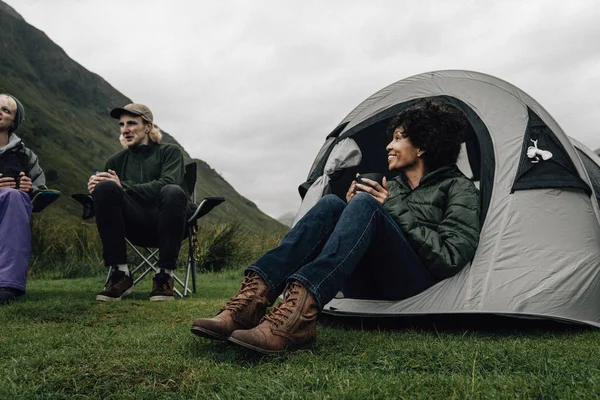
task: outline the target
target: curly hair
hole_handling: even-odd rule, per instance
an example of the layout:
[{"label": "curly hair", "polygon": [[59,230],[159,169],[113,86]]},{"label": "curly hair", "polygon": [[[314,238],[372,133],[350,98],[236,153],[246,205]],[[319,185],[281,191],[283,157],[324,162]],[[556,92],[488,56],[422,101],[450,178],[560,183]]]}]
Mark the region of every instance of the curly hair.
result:
[{"label": "curly hair", "polygon": [[403,128],[403,133],[416,148],[423,150],[422,158],[427,168],[432,171],[443,166],[455,164],[458,158],[467,125],[466,119],[462,113],[455,108],[428,98],[424,98],[417,101],[409,106],[394,117],[388,127],[388,135],[393,136],[394,131],[399,127]]}]

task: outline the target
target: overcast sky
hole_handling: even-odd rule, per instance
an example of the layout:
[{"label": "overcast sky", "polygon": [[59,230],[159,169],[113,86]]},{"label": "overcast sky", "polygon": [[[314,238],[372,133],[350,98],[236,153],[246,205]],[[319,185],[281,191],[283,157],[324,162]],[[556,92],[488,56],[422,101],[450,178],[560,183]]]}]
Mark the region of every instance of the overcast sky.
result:
[{"label": "overcast sky", "polygon": [[147,104],[154,112],[156,122],[175,137],[192,156],[206,161],[243,195],[256,203],[261,210],[276,218],[287,212],[295,212],[300,202],[297,192],[326,136],[358,103],[388,84],[419,73],[445,69],[466,69],[487,73],[510,82],[531,95],[548,110],[566,132],[593,149],[600,147],[600,1],[525,1],[414,1],[322,1],[74,0],[3,0],[64,49],[68,55],[91,71],[97,73],[133,101]]}]

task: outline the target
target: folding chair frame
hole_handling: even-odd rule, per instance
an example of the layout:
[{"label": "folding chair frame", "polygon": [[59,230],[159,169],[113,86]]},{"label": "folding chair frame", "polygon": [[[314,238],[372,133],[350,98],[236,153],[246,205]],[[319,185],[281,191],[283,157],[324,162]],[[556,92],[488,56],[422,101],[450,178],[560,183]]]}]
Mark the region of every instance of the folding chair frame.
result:
[{"label": "folding chair frame", "polygon": [[[146,256],[133,244],[127,239],[125,239],[126,243],[143,259],[136,267],[130,271],[133,277],[138,271],[146,266],[146,268],[143,273],[134,280],[134,286],[147,275],[152,271],[159,272],[159,268],[155,265],[158,261],[158,249],[154,249],[147,247],[141,247],[149,254]],[[188,267],[186,271],[185,283],[175,274],[173,274],[173,279],[183,287],[183,294],[178,289],[174,287],[174,291],[178,296],[183,297],[187,296],[191,292],[196,293],[195,274],[196,274],[195,267],[195,258],[193,261],[193,265],[189,265],[190,261],[188,258]],[[107,277],[105,281],[105,286],[107,285],[114,268],[110,266]],[[190,269],[193,276],[193,282],[192,289],[189,288],[189,281]],[[194,258],[191,251],[188,257]]]},{"label": "folding chair frame", "polygon": [[[173,276],[174,280],[182,287],[183,293],[174,287],[174,291],[179,297],[184,297],[191,293],[196,293],[196,271],[197,261],[194,254],[194,245],[193,241],[194,229],[198,219],[207,214],[215,207],[226,200],[221,197],[208,197],[203,199],[192,216],[188,220],[186,224],[186,228],[188,232],[188,253],[185,278],[183,282],[175,273]],[[158,249],[144,246],[139,246],[148,253],[145,256],[127,237],[125,240],[129,247],[133,249],[142,260],[136,267],[131,270],[132,276],[145,267],[141,275],[134,280],[134,286],[142,279],[152,271],[157,272],[160,270],[156,265],[158,261]],[[109,269],[105,282],[105,288],[113,271],[112,265]],[[190,290],[190,275],[192,279],[192,286]],[[193,200],[196,197],[192,196]]]},{"label": "folding chair frame", "polygon": [[[182,287],[183,292],[174,287],[174,291],[178,296],[183,297],[191,293],[196,293],[196,270],[197,262],[194,252],[194,237],[198,219],[209,213],[212,209],[226,200],[221,197],[206,197],[202,201],[193,214],[187,221],[186,226],[188,242],[188,253],[185,277],[183,281],[173,273],[174,280]],[[129,247],[133,249],[142,260],[135,268],[131,271],[132,275],[142,270],[144,271],[134,281],[134,286],[142,279],[152,271],[158,272],[159,268],[156,265],[158,261],[158,249],[145,246],[138,246],[144,249],[141,251],[127,237],[125,240]],[[184,181],[193,202],[196,202],[195,190],[196,178],[197,174],[196,167],[196,161],[185,165]],[[86,194],[73,194],[71,197],[83,206],[83,219],[88,219],[93,217],[93,200],[91,196]],[[105,283],[105,288],[114,269],[110,266]],[[191,289],[190,286],[190,275],[191,277]],[[147,253],[145,256],[143,250]]]}]

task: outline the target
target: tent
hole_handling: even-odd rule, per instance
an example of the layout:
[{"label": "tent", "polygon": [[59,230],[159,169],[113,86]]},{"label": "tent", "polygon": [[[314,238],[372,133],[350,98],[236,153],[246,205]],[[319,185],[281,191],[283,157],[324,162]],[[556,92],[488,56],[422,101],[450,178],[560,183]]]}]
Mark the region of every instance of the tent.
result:
[{"label": "tent", "polygon": [[388,171],[385,147],[389,140],[384,133],[391,118],[418,98],[431,97],[455,107],[464,113],[470,124],[458,165],[479,187],[481,200],[481,239],[473,261],[456,275],[440,282],[422,293],[401,301],[389,301],[336,298],[326,305],[324,313],[343,316],[405,316],[461,314],[489,314],[530,318],[542,318],[600,327],[600,158],[582,144],[567,136],[543,107],[521,90],[503,80],[481,73],[458,70],[449,70],[421,74],[396,82],[375,93],[353,109],[327,137],[310,170],[307,181],[299,186],[302,200],[296,221],[326,193],[333,193],[343,198],[356,172],[383,172],[390,178],[394,175]]}]

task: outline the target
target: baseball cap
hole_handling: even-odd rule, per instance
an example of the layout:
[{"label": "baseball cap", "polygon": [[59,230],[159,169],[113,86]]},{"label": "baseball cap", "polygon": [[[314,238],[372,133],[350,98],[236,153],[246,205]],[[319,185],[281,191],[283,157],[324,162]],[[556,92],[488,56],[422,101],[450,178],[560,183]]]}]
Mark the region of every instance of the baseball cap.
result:
[{"label": "baseball cap", "polygon": [[132,103],[128,104],[121,108],[115,108],[111,110],[110,115],[112,118],[119,119],[121,115],[125,113],[140,116],[145,120],[149,122],[153,123],[153,115],[150,109],[146,106],[142,104]]}]

